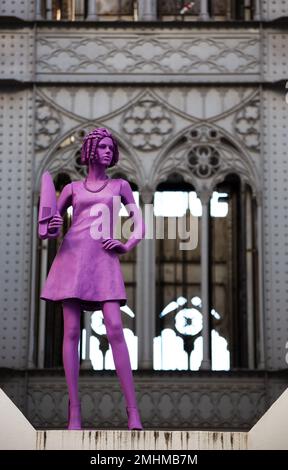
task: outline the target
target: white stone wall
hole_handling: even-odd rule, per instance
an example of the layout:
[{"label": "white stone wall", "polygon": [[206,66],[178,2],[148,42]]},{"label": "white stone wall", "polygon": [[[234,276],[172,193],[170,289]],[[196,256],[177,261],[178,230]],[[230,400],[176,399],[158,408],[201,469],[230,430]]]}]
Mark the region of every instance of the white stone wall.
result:
[{"label": "white stone wall", "polygon": [[288,367],[284,357],[287,353],[286,344],[288,340],[288,207],[288,156],[287,147],[288,127],[287,120],[288,106],[285,101],[285,87],[277,91],[265,90],[262,97],[263,119],[263,209],[264,217],[263,223],[264,235],[264,297],[266,328],[266,344],[267,366],[271,369],[283,369]]},{"label": "white stone wall", "polygon": [[6,47],[0,47],[0,61],[1,65],[0,70],[0,79],[5,80],[33,81],[34,65],[34,54],[35,46],[34,35],[31,28],[20,28],[18,29],[6,29],[1,32],[1,44]]},{"label": "white stone wall", "polygon": [[0,104],[0,120],[1,124],[0,153],[1,157],[0,176],[0,191],[1,213],[0,224],[1,228],[0,273],[0,304],[1,308],[0,323],[1,336],[0,357],[1,367],[25,368],[27,363],[28,345],[28,336],[30,308],[31,252],[31,219],[33,184],[33,96],[30,90],[17,91],[13,87],[5,90],[1,89]]},{"label": "white stone wall", "polygon": [[[263,80],[270,82],[276,82],[280,80],[286,80],[288,76],[288,68],[287,66],[288,60],[287,41],[288,37],[287,32],[287,27],[284,26],[278,30],[267,29],[263,31],[263,39],[262,50],[261,54],[263,62]],[[288,15],[288,1],[287,3],[287,17]]]},{"label": "white stone wall", "polygon": [[266,21],[269,20],[273,20],[282,17],[288,17],[288,4],[286,0],[260,0],[262,11],[262,19]]},{"label": "white stone wall", "polygon": [[7,16],[16,17],[25,20],[33,20],[34,16],[35,6],[36,0],[0,0],[0,15]]}]

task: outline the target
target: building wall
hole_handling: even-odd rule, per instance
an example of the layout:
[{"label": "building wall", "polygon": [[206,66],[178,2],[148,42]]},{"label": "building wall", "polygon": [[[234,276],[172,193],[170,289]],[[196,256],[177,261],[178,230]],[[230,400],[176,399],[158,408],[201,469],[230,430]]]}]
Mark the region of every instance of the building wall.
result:
[{"label": "building wall", "polygon": [[22,90],[7,87],[1,90],[0,102],[1,106],[1,137],[0,141],[1,155],[0,187],[1,205],[1,262],[0,290],[1,320],[1,367],[25,368],[27,365],[29,334],[30,306],[31,260],[31,221],[33,186],[33,133],[34,121],[32,89],[26,87]]},{"label": "building wall", "polygon": [[[214,129],[229,138],[238,149],[233,158],[228,154],[223,156],[225,163],[238,169],[253,186],[258,202],[263,208],[262,231],[264,320],[266,369],[276,372],[287,368],[285,357],[288,338],[287,291],[287,268],[288,262],[287,239],[287,140],[285,91],[287,34],[285,24],[241,26],[193,25],[192,29],[184,25],[165,26],[97,26],[97,30],[90,25],[75,26],[15,23],[1,23],[2,42],[0,79],[1,107],[0,171],[1,235],[0,315],[1,345],[0,367],[19,370],[34,367],[33,356],[38,343],[33,332],[38,313],[33,310],[33,258],[35,250],[35,210],[41,175],[46,168],[54,173],[63,168],[71,169],[71,160],[76,148],[70,147],[60,154],[57,148],[66,138],[92,126],[109,126],[120,141],[122,147],[120,166],[138,186],[143,193],[153,193],[158,182],[164,180],[170,170],[177,166],[185,175],[185,168],[172,147],[179,136],[189,128]],[[145,124],[136,136],[130,126],[136,112],[147,105],[153,110],[157,108],[163,119],[159,126],[160,141],[151,149],[145,135]],[[2,375],[2,382],[22,408],[29,414],[33,407],[27,405],[27,394],[34,400],[34,389],[23,391],[25,375]],[[2,2],[0,6],[0,14],[30,20],[34,18],[33,2]],[[263,409],[281,392],[288,378],[280,374],[268,391],[261,381],[259,396],[264,393]],[[264,20],[288,15],[286,2],[261,2]],[[244,400],[242,408],[252,423],[252,405]],[[37,390],[40,407],[45,407],[46,395]],[[212,390],[209,386],[203,392],[203,398]],[[213,375],[206,377],[207,383],[214,381]],[[48,394],[56,398],[52,388]],[[66,388],[61,385],[62,398]],[[237,386],[231,380],[231,390]],[[226,396],[226,384],[222,396]],[[160,376],[154,377],[161,383]]]},{"label": "building wall", "polygon": [[288,17],[288,6],[286,0],[263,0],[259,2],[262,10],[262,14],[263,20],[267,21],[268,20],[274,20],[283,17]]},{"label": "building wall", "polygon": [[271,369],[287,369],[285,358],[287,352],[288,332],[288,286],[287,274],[288,258],[288,214],[287,173],[288,169],[287,136],[287,116],[288,106],[285,101],[285,95],[281,87],[278,91],[266,89],[263,94],[262,102],[263,122],[263,202],[264,218],[263,222],[264,244],[264,277],[265,281],[264,290],[265,320],[267,367]]},{"label": "building wall", "polygon": [[33,20],[35,17],[35,11],[36,1],[24,0],[1,0],[0,5],[0,16],[15,17],[24,20]]}]

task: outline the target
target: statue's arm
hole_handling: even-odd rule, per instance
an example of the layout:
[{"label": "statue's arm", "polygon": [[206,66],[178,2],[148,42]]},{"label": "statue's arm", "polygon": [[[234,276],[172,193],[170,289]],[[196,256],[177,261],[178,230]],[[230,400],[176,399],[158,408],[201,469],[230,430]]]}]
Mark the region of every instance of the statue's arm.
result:
[{"label": "statue's arm", "polygon": [[134,228],[133,232],[125,244],[128,252],[135,246],[144,238],[145,234],[145,225],[144,221],[142,217],[141,210],[137,206],[133,194],[131,187],[128,181],[121,179],[121,188],[120,193],[121,197],[121,201],[126,208],[129,217],[132,217],[133,225],[134,223]]}]

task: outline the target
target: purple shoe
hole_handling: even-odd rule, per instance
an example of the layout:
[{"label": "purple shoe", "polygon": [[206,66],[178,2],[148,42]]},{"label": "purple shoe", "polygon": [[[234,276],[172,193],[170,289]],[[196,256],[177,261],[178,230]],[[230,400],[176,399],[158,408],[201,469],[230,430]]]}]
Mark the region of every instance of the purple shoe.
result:
[{"label": "purple shoe", "polygon": [[69,399],[68,408],[68,425],[67,429],[70,430],[80,430],[82,429],[81,422],[81,406],[80,404],[74,405],[70,405],[70,401]]},{"label": "purple shoe", "polygon": [[141,421],[138,410],[136,407],[127,407],[126,410],[128,417],[128,429],[131,430],[143,430],[143,425],[142,427]]}]

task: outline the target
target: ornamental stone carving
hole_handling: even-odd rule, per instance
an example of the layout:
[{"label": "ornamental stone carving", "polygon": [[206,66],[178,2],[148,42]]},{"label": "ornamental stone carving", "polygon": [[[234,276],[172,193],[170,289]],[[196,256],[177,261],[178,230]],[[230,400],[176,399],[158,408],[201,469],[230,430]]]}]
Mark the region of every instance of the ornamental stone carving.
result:
[{"label": "ornamental stone carving", "polygon": [[80,33],[68,34],[51,30],[39,33],[37,53],[37,74],[40,79],[49,75],[49,81],[60,80],[70,81],[75,73],[80,80],[92,79],[98,81],[108,74],[121,75],[126,82],[130,76],[141,75],[141,82],[146,81],[152,74],[153,80],[172,81],[168,74],[185,74],[185,81],[189,75],[197,77],[204,75],[206,79],[213,74],[222,75],[226,80],[226,74],[254,78],[259,76],[259,34],[242,32],[236,38],[229,35],[227,31],[211,35],[206,32],[202,34],[182,31],[170,37],[160,31],[155,35],[142,34],[127,30],[121,36],[96,29],[97,31],[85,31],[84,35]]},{"label": "ornamental stone carving", "polygon": [[150,150],[160,148],[163,143],[172,131],[173,127],[172,120],[169,112],[163,104],[152,99],[142,99],[126,112],[123,119],[122,129],[129,136],[129,140],[135,148],[141,148],[141,150]]},{"label": "ornamental stone carving", "polygon": [[255,99],[251,101],[243,108],[236,114],[234,124],[235,132],[238,136],[245,144],[249,149],[257,151],[259,150],[260,142],[260,132],[259,128],[260,124],[259,122],[260,116],[260,102],[259,98],[255,98]]},{"label": "ornamental stone carving", "polygon": [[220,155],[216,149],[209,145],[197,145],[191,150],[189,152],[187,157],[188,161],[188,165],[191,169],[194,174],[199,178],[208,178],[217,172],[220,167]]},{"label": "ornamental stone carving", "polygon": [[58,134],[61,130],[61,118],[59,113],[40,97],[37,97],[36,100],[36,140],[35,145],[37,150],[47,149],[55,139]]}]

